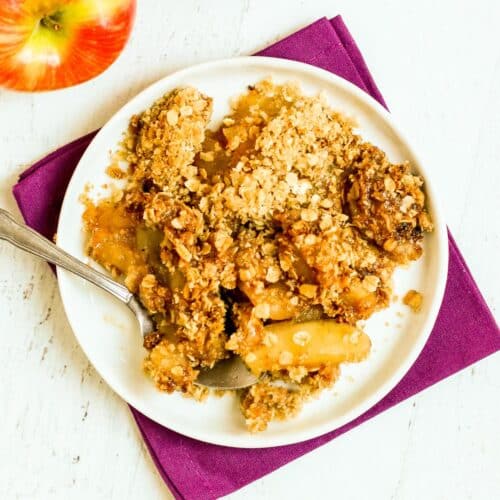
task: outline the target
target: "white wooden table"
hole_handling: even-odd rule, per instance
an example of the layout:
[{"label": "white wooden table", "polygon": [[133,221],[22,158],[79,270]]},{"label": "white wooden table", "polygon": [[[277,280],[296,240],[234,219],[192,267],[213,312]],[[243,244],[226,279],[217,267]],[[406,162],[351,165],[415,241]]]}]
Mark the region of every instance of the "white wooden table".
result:
[{"label": "white wooden table", "polygon": [[[340,13],[356,38],[390,107],[431,166],[446,212],[447,220],[492,310],[498,311],[500,230],[499,226],[500,144],[500,3],[496,0],[345,1],[269,0],[167,1],[141,0],[133,37],[118,62],[99,78],[80,87],[33,96],[0,91],[0,205],[17,213],[10,189],[19,174],[29,163],[64,143],[102,125],[112,113],[147,84],[181,67],[206,60],[251,53],[322,16]],[[2,421],[0,428],[0,499],[22,498],[151,499],[171,497],[146,452],[125,403],[115,396],[95,372],[76,343],[63,312],[56,282],[47,265],[5,244],[0,244],[0,315],[2,338],[0,353],[0,394]],[[448,499],[491,499],[500,497],[500,358],[497,354],[402,404],[297,461],[235,493],[231,498]]]}]

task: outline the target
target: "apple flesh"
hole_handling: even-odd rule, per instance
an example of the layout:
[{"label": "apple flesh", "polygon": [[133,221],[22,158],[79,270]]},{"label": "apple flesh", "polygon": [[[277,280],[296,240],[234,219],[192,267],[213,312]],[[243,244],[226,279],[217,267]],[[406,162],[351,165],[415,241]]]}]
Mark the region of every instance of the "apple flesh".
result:
[{"label": "apple flesh", "polygon": [[0,86],[22,91],[35,91],[50,90],[71,86],[88,80],[98,75],[113,63],[123,49],[129,37],[135,13],[135,0],[0,0]]}]

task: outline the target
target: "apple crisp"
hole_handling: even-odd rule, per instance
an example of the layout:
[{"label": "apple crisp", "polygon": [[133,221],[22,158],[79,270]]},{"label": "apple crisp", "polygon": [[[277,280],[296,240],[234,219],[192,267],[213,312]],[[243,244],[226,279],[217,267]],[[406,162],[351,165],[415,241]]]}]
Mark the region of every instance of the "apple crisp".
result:
[{"label": "apple crisp", "polygon": [[297,85],[289,83],[278,85],[267,79],[251,86],[232,103],[231,110],[216,131],[209,129],[213,100],[192,87],[179,88],[156,101],[149,109],[132,118],[122,151],[129,169],[114,176],[126,179],[126,187],[111,197],[94,203],[88,201],[83,221],[88,235],[87,253],[127,285],[153,317],[157,330],[143,341],[147,354],[143,368],[161,391],[178,391],[201,400],[208,390],[195,384],[199,371],[231,355],[239,355],[260,379],[255,386],[238,392],[242,414],[250,431],[263,431],[270,421],[295,416],[304,402],[335,383],[342,363],[363,361],[370,353],[371,341],[357,323],[391,303],[391,278],[395,267],[420,258],[424,233],[432,230],[431,219],[426,209],[422,178],[412,172],[410,163],[392,164],[384,152],[355,134],[353,122],[333,110],[323,96],[305,96]]}]

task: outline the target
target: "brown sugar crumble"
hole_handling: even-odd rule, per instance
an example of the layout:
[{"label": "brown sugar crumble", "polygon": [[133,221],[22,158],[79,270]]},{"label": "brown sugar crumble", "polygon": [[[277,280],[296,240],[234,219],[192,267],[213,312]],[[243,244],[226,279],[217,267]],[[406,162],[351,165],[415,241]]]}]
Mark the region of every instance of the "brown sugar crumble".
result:
[{"label": "brown sugar crumble", "polygon": [[270,79],[249,87],[236,101],[216,132],[208,129],[213,100],[191,87],[179,88],[157,100],[147,111],[132,117],[121,155],[128,162],[129,170],[109,169],[112,176],[126,179],[126,188],[95,204],[87,199],[84,223],[88,235],[87,252],[137,295],[152,316],[157,330],[143,342],[149,352],[143,367],[161,391],[178,391],[200,400],[209,392],[195,383],[199,370],[233,354],[240,355],[253,372],[262,376],[256,385],[239,393],[244,420],[251,431],[263,431],[270,421],[296,416],[304,402],[335,383],[342,363],[363,361],[370,352],[371,341],[357,323],[391,304],[391,278],[395,267],[421,257],[423,234],[433,229],[426,207],[422,179],[413,173],[408,163],[392,164],[382,150],[364,140],[353,131],[353,123],[332,109],[323,96],[305,96],[296,84],[275,85]]},{"label": "brown sugar crumble", "polygon": [[128,176],[127,172],[120,168],[120,166],[115,164],[112,164],[108,166],[106,170],[106,174],[113,179],[124,179]]},{"label": "brown sugar crumble", "polygon": [[422,294],[414,290],[409,290],[403,298],[403,303],[409,307],[415,312],[421,311],[423,298]]}]

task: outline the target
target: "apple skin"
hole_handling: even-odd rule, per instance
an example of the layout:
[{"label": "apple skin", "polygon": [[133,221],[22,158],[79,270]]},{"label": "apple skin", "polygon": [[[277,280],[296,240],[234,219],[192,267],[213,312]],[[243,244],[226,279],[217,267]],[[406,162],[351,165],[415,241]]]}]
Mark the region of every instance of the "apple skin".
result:
[{"label": "apple skin", "polygon": [[44,91],[67,87],[84,82],[100,74],[114,62],[123,49],[129,37],[135,16],[136,0],[0,0],[0,86],[19,91]]}]

